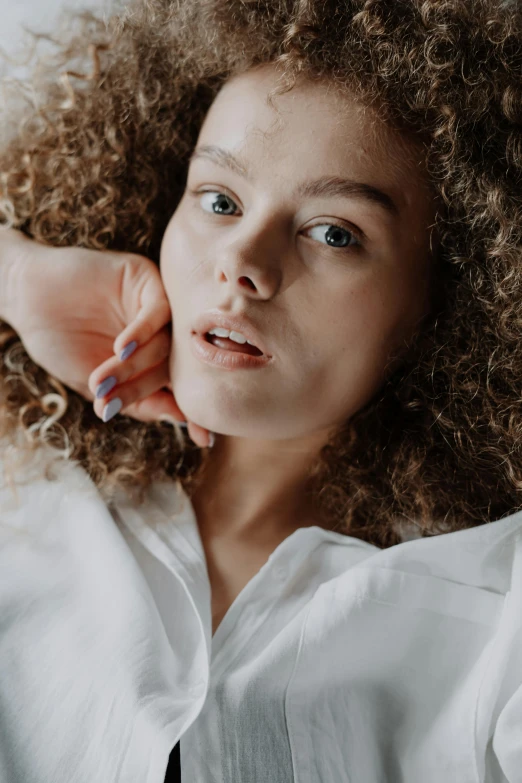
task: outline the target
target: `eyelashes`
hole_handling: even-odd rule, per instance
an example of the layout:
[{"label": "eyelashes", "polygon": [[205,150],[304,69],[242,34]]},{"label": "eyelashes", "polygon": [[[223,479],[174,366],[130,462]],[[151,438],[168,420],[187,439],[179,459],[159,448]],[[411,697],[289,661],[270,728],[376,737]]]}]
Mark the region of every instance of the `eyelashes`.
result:
[{"label": "eyelashes", "polygon": [[[316,229],[328,229],[325,233],[327,240],[334,242],[342,242],[338,245],[322,242],[318,239],[313,238],[326,248],[335,250],[350,251],[361,249],[363,245],[363,235],[361,231],[352,226],[348,227],[340,223],[328,221],[311,225],[304,229],[307,233]],[[232,217],[236,216],[234,211],[228,211],[231,204],[237,208],[235,201],[225,192],[217,190],[188,190],[193,197],[198,198],[201,208],[206,214],[220,216]],[[209,209],[205,209],[203,205],[203,199],[206,195],[215,197],[206,199]],[[218,212],[213,208],[218,202],[217,196],[221,201]]]}]

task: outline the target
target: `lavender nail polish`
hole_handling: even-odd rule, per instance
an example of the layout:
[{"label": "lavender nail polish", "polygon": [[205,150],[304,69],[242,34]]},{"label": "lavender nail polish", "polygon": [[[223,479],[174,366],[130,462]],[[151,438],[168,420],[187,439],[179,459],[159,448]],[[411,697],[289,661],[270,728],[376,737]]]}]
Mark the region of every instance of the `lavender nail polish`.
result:
[{"label": "lavender nail polish", "polygon": [[111,400],[103,409],[102,418],[105,423],[115,416],[122,408],[122,400],[117,397]]},{"label": "lavender nail polish", "polygon": [[120,361],[126,360],[136,350],[137,346],[137,341],[133,340],[128,344],[123,349],[120,354]]},{"label": "lavender nail polish", "polygon": [[117,383],[117,378],[114,376],[109,376],[101,383],[100,383],[96,389],[96,399],[101,399],[113,389]]}]

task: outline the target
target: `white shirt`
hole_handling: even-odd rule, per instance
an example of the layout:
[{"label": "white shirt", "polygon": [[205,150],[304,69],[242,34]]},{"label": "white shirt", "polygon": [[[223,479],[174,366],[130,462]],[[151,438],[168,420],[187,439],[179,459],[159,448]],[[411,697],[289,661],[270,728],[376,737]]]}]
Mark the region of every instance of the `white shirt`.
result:
[{"label": "white shirt", "polygon": [[520,783],[522,779],[522,514],[459,532],[410,541],[383,550],[347,536],[317,527],[300,528],[282,542],[234,601],[212,639],[210,587],[203,548],[190,499],[172,483],[155,483],[142,507],[133,506],[122,492],[113,507],[106,503],[79,463],[66,462],[47,478],[31,480],[18,490],[19,505],[8,487],[0,489],[0,783],[163,783],[170,751],[180,737],[182,780],[187,783]]}]

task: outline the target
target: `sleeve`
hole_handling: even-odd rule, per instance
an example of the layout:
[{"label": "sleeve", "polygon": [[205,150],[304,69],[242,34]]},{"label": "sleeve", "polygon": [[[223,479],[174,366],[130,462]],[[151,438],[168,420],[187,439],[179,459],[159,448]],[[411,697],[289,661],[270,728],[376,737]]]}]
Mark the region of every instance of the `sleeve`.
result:
[{"label": "sleeve", "polygon": [[491,742],[494,766],[503,774],[486,777],[485,783],[522,783],[522,528],[517,537],[513,567],[512,588],[510,595],[511,606],[509,628],[511,632],[510,654],[505,667],[500,697],[502,706],[495,725]]},{"label": "sleeve", "polygon": [[505,777],[498,783],[520,783],[522,779],[522,686],[520,686],[504,708],[496,724],[492,747],[499,765]]}]

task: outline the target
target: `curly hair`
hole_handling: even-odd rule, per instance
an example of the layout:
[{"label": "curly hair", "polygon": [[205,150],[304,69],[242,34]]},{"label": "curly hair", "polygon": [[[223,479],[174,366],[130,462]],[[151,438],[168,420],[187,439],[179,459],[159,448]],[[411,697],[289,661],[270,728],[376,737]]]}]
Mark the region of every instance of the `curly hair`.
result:
[{"label": "curly hair", "polygon": [[[522,12],[518,4],[487,0],[199,0],[143,0],[126,7],[104,22],[92,14],[71,14],[69,28],[55,39],[56,51],[37,71],[36,99],[18,114],[0,149],[0,220],[44,244],[130,251],[146,255],[157,264],[163,232],[184,191],[189,158],[207,110],[222,85],[233,76],[261,63],[278,62],[284,78],[278,92],[290,91],[300,74],[330,81],[352,93],[363,105],[376,106],[388,125],[423,142],[429,179],[442,206],[437,215],[436,307],[413,338],[407,354],[376,395],[328,440],[310,473],[310,485],[337,530],[384,548],[400,543],[403,525],[413,525],[422,537],[468,528],[507,516],[522,508],[522,340],[521,172],[522,162]],[[119,485],[141,502],[151,481],[176,479],[190,494],[209,455],[163,422],[142,423],[121,415],[104,425],[94,414],[91,404],[47,374],[29,358],[17,333],[0,321],[0,435],[14,443],[21,428],[34,449],[45,442],[64,449],[65,458],[78,461],[107,499]]]}]

